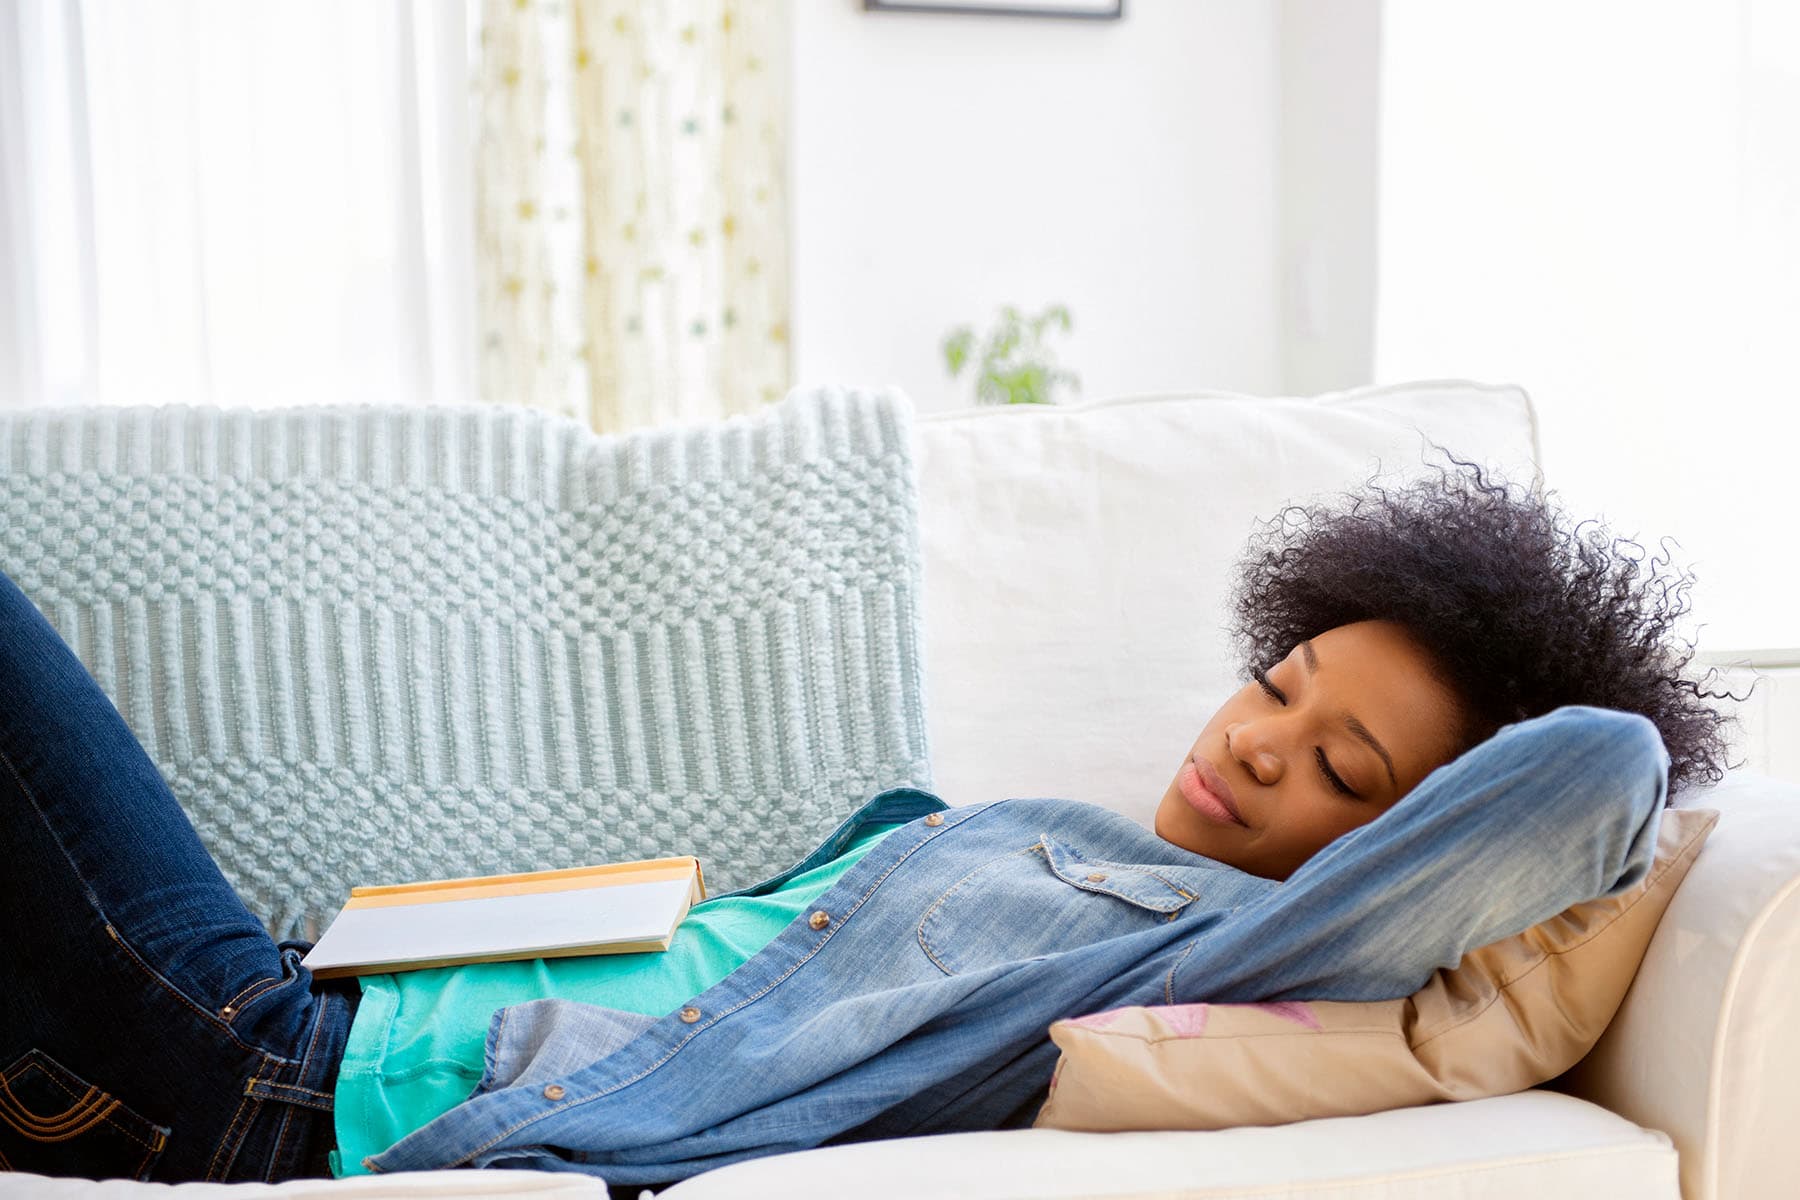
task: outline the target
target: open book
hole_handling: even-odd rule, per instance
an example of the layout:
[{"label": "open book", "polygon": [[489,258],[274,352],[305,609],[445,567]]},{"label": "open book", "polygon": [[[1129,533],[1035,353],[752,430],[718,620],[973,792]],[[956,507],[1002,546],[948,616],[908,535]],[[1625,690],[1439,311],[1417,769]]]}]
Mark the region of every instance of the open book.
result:
[{"label": "open book", "polygon": [[302,961],[319,979],[491,961],[665,950],[691,905],[706,896],[698,859],[684,856],[548,871],[353,888],[349,901]]}]

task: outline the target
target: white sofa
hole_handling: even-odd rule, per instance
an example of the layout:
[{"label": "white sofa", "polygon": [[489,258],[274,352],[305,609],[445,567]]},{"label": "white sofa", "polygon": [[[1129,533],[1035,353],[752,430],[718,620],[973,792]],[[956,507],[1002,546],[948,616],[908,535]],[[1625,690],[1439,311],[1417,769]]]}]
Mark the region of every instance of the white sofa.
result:
[{"label": "white sofa", "polygon": [[[1221,629],[1230,568],[1252,525],[1290,501],[1355,485],[1377,467],[1419,470],[1424,434],[1518,476],[1536,464],[1535,418],[1519,389],[1440,381],[1285,401],[1214,394],[1131,398],[1053,409],[980,409],[922,416],[917,426],[924,553],[927,703],[937,792],[954,805],[1014,795],[1063,795],[1105,804],[1147,822],[1194,732],[1234,684]],[[1800,982],[1800,787],[1739,775],[1676,801],[1720,808],[1723,817],[1665,917],[1620,1015],[1591,1056],[1552,1087],[1475,1102],[1221,1132],[1079,1134],[1043,1129],[961,1134],[834,1147],[743,1162],[664,1188],[657,1200],[965,1197],[1268,1198],[1490,1197],[1750,1200],[1799,1192],[1800,1032],[1786,1016]],[[579,1177],[446,1172],[281,1185],[146,1185],[0,1176],[0,1196],[605,1195],[603,1184]]]}]

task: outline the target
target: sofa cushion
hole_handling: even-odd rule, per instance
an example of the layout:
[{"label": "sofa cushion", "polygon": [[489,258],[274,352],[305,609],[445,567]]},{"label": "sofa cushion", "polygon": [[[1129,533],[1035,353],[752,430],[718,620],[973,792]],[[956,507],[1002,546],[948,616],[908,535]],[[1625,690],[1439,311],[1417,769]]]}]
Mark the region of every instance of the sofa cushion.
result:
[{"label": "sofa cushion", "polygon": [[1040,1129],[955,1134],[841,1145],[750,1160],[715,1169],[658,1192],[655,1200],[789,1200],[795,1196],[895,1200],[945,1196],[973,1200],[1047,1200],[1064,1197],[1172,1200],[1487,1200],[1592,1200],[1596,1197],[1678,1200],[1676,1155],[1667,1138],[1572,1097],[1536,1090],[1458,1105],[1434,1105],[1281,1126],[1201,1132],[1085,1133]]},{"label": "sofa cushion", "polygon": [[1306,399],[1269,399],[1218,393],[1132,398],[1077,405],[989,407],[921,416],[916,427],[923,565],[926,706],[935,790],[953,805],[1017,796],[1059,796],[1100,803],[1147,824],[1199,727],[1236,685],[1223,628],[1229,574],[1254,525],[1293,501],[1355,487],[1379,469],[1405,476],[1423,472],[1427,437],[1527,482],[1535,473],[1535,427],[1529,400],[1519,388],[1436,382],[1351,391]]},{"label": "sofa cushion", "polygon": [[1053,1024],[1050,1034],[1063,1052],[1037,1125],[1077,1130],[1212,1129],[1358,1114],[1437,1101],[1466,1100],[1515,1092],[1550,1080],[1579,1060],[1599,1040],[1629,987],[1659,921],[1720,814],[1712,809],[1667,809],[1661,814],[1655,863],[1644,880],[1624,893],[1579,904],[1521,933],[1473,951],[1453,970],[1440,970],[1411,998],[1363,1003],[1200,1004],[1116,1009]]}]

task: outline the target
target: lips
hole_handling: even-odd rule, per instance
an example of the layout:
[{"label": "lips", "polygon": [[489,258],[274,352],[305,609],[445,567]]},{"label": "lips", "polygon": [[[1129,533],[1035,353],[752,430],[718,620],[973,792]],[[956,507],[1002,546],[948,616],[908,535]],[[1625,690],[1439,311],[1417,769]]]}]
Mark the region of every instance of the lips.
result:
[{"label": "lips", "polygon": [[1188,759],[1188,766],[1192,766],[1192,775],[1184,769],[1183,794],[1191,807],[1214,820],[1250,827],[1237,805],[1237,799],[1217,768],[1205,758],[1196,754]]}]

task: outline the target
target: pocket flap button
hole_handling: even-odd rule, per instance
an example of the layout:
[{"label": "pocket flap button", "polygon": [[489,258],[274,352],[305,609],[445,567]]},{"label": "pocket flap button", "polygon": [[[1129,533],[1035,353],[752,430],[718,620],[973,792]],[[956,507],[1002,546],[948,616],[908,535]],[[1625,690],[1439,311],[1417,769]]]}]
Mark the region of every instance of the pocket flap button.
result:
[{"label": "pocket flap button", "polygon": [[679,1019],[685,1023],[692,1023],[696,1022],[700,1019],[701,1013],[697,1007],[683,1007],[679,1012]]},{"label": "pocket flap button", "polygon": [[1104,873],[1094,872],[1096,873],[1089,873],[1086,877],[1089,882],[1099,883],[1105,881],[1107,877]]},{"label": "pocket flap button", "polygon": [[942,813],[938,812],[934,812],[925,816],[924,823],[928,826],[936,827],[942,824],[944,819]]},{"label": "pocket flap button", "polygon": [[543,1095],[547,1100],[554,1101],[559,1101],[564,1098],[566,1093],[563,1086],[555,1084],[549,1084],[543,1090]]},{"label": "pocket flap button", "polygon": [[831,919],[829,913],[823,910],[816,910],[809,916],[809,925],[815,930],[822,929],[829,924]]}]

